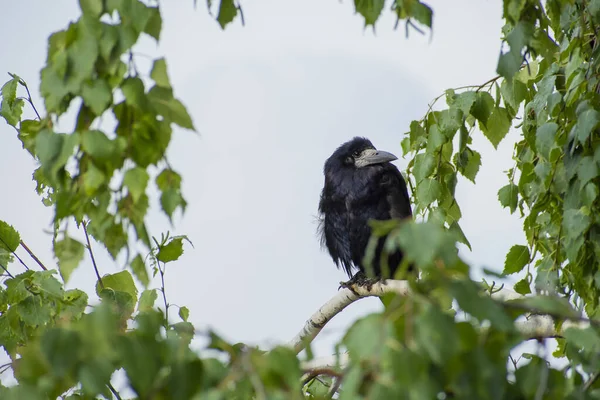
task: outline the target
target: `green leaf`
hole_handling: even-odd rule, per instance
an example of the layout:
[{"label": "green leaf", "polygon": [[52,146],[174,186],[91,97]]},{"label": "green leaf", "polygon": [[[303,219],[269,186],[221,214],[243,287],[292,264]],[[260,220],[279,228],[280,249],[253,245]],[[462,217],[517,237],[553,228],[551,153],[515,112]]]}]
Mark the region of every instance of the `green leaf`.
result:
[{"label": "green leaf", "polygon": [[179,315],[182,320],[186,322],[188,321],[189,315],[189,309],[186,307],[184,306],[179,308]]},{"label": "green leaf", "polygon": [[138,311],[141,312],[151,311],[153,308],[156,300],[158,296],[156,289],[151,289],[147,290],[144,290],[141,295],[139,300],[138,307]]},{"label": "green leaf", "polygon": [[175,210],[179,207],[181,207],[183,213],[187,205],[187,203],[181,194],[179,190],[172,189],[168,189],[161,194],[160,200],[161,206],[163,210],[169,217],[171,219]]},{"label": "green leaf", "polygon": [[52,369],[52,374],[60,378],[64,378],[73,373],[76,366],[82,353],[82,340],[80,336],[77,332],[59,328],[54,328],[45,332],[41,339],[40,344],[41,350]]},{"label": "green leaf", "polygon": [[538,313],[547,313],[560,316],[567,318],[576,318],[580,316],[572,307],[567,299],[551,296],[534,296],[530,297],[525,297],[520,299],[508,300],[506,304],[515,304],[528,310]]},{"label": "green leaf", "polygon": [[417,184],[417,191],[416,196],[419,201],[419,205],[424,208],[428,206],[439,198],[441,194],[441,184],[437,180],[433,179],[426,179]]},{"label": "green leaf", "polygon": [[508,275],[519,272],[528,264],[530,259],[530,255],[529,250],[527,246],[519,245],[513,245],[509,251],[506,256],[503,274]]},{"label": "green leaf", "polygon": [[65,236],[62,240],[54,242],[54,251],[55,255],[58,260],[59,270],[62,278],[65,283],[67,283],[72,273],[77,267],[83,258],[84,254],[84,245],[78,241],[65,235]]},{"label": "green leaf", "polygon": [[3,102],[7,102],[8,104],[12,104],[16,99],[16,95],[18,84],[18,77],[15,76],[4,84],[0,90],[0,93],[2,97]]},{"label": "green leaf", "polygon": [[162,87],[167,88],[171,88],[171,86],[168,75],[167,70],[166,62],[164,58],[154,60],[153,67],[151,73],[151,78],[155,81],[156,85]]},{"label": "green leaf", "polygon": [[37,326],[42,325],[50,321],[51,315],[52,313],[51,304],[42,301],[41,296],[37,296],[29,296],[15,306],[18,314],[26,325]]},{"label": "green leaf", "polygon": [[66,320],[77,319],[82,316],[85,310],[88,305],[88,295],[84,292],[77,289],[65,291],[63,298],[63,304],[61,312],[61,316],[65,318]]},{"label": "green leaf", "polygon": [[35,145],[38,157],[45,175],[50,181],[56,180],[58,172],[63,170],[67,162],[73,153],[76,145],[79,143],[79,136],[75,134],[68,135],[66,134],[58,134],[44,128],[37,136]]},{"label": "green leaf", "polygon": [[69,74],[66,75],[68,84],[75,89],[79,87],[83,82],[89,79],[94,79],[95,66],[96,60],[99,54],[98,43],[94,34],[86,24],[84,19],[80,19],[75,25],[76,31],[75,40],[68,45],[67,52],[67,56],[69,60]]},{"label": "green leaf", "polygon": [[510,47],[508,52],[501,54],[498,64],[497,69],[498,74],[510,80],[519,69],[524,60],[523,59],[522,50],[532,33],[526,24],[522,22],[518,22],[514,28],[506,35],[506,40]]},{"label": "green leaf", "polygon": [[62,300],[64,297],[63,287],[61,283],[53,276],[57,272],[54,270],[49,270],[47,271],[37,271],[32,274],[31,285],[29,289],[33,292],[42,294],[46,298],[50,298],[56,300]]},{"label": "green leaf", "polygon": [[597,127],[600,120],[600,113],[594,109],[590,109],[581,113],[578,117],[576,127],[576,134],[578,139],[580,143],[584,143],[588,138],[593,130]]},{"label": "green leaf", "polygon": [[124,96],[126,104],[136,108],[142,110],[146,109],[147,100],[143,81],[140,78],[135,77],[131,78],[128,78],[123,81],[120,86]]},{"label": "green leaf", "polygon": [[441,111],[439,115],[438,121],[438,125],[440,130],[447,139],[452,139],[456,132],[463,124],[463,113],[459,109],[455,107],[451,107],[450,109]]},{"label": "green leaf", "polygon": [[134,201],[136,203],[139,199],[145,192],[149,178],[149,176],[145,169],[140,167],[136,167],[126,171],[124,176],[123,183],[128,189]]},{"label": "green leaf", "polygon": [[498,107],[493,109],[487,121],[483,130],[484,135],[485,135],[495,148],[497,148],[499,144],[507,134],[511,126],[512,121],[506,109],[502,107]]},{"label": "green leaf", "polygon": [[556,134],[558,129],[558,125],[553,122],[548,122],[543,125],[537,129],[536,136],[536,147],[538,151],[546,160],[550,160],[550,153],[551,149],[555,147]]},{"label": "green leaf", "polygon": [[112,173],[113,170],[121,167],[124,162],[124,156],[123,152],[125,144],[124,139],[119,137],[113,140],[109,139],[106,134],[101,131],[95,130],[90,130],[82,132],[82,147],[92,158],[95,164],[104,171]]},{"label": "green leaf", "polygon": [[474,183],[475,183],[475,178],[480,168],[481,164],[481,156],[479,152],[470,149],[466,149],[464,153],[466,156],[466,165],[462,168],[458,168],[459,172],[468,179]]},{"label": "green leaf", "polygon": [[471,109],[477,98],[477,93],[474,91],[465,91],[456,96],[452,104],[449,104],[462,110],[465,115],[468,115],[471,111]]},{"label": "green leaf", "polygon": [[365,20],[365,26],[374,25],[378,19],[385,5],[385,0],[354,0],[355,7],[355,11],[363,16]]},{"label": "green leaf", "polygon": [[119,252],[127,245],[127,241],[128,237],[125,231],[124,231],[122,223],[116,223],[112,222],[106,230],[102,241],[113,258],[114,259],[118,256]]},{"label": "green leaf", "polygon": [[94,79],[83,84],[82,91],[82,96],[84,101],[97,116],[101,116],[111,103],[112,101],[112,93],[111,89],[105,80],[99,79]]},{"label": "green leaf", "polygon": [[516,283],[514,286],[514,290],[518,293],[522,295],[526,295],[531,293],[530,285],[528,281],[524,278]]},{"label": "green leaf", "polygon": [[492,111],[496,109],[494,100],[488,92],[477,92],[475,101],[471,109],[471,113],[483,126],[487,126],[487,123]]},{"label": "green leaf", "polygon": [[512,214],[516,210],[518,202],[518,186],[511,183],[501,188],[498,192],[498,197],[500,204],[504,207],[509,207]]},{"label": "green leaf", "polygon": [[385,348],[384,344],[388,338],[392,339],[393,331],[393,327],[390,321],[379,314],[371,314],[355,322],[347,332],[343,339],[343,344],[347,347],[351,360],[358,361],[368,359],[375,359],[381,355]]},{"label": "green leaf", "polygon": [[586,232],[590,225],[591,219],[589,215],[584,214],[581,210],[570,209],[564,211],[562,226],[567,238],[574,239],[582,236]]},{"label": "green leaf", "polygon": [[83,183],[85,191],[88,196],[92,196],[106,181],[106,175],[92,163],[90,163],[87,170],[83,176]]},{"label": "green leaf", "polygon": [[600,335],[592,327],[580,328],[568,327],[564,332],[564,336],[567,342],[573,345],[578,349],[582,350],[589,354],[597,354],[600,350]]},{"label": "green leaf", "polygon": [[79,4],[83,14],[96,18],[100,17],[103,11],[103,0],[79,0]]},{"label": "green leaf", "polygon": [[513,322],[505,312],[503,307],[495,301],[488,295],[481,293],[478,286],[473,282],[469,280],[456,280],[451,283],[450,288],[451,292],[459,304],[460,309],[470,314],[481,321],[488,320],[498,329],[504,331],[510,331],[514,330]]},{"label": "green leaf", "polygon": [[18,248],[21,239],[19,234],[12,226],[5,222],[0,220],[0,248],[12,253]]},{"label": "green leaf", "polygon": [[148,92],[148,98],[157,113],[162,116],[168,121],[176,124],[186,129],[195,130],[192,120],[185,107],[181,102],[173,97],[172,90],[156,85]]},{"label": "green leaf", "polygon": [[100,297],[100,293],[102,290],[111,289],[117,291],[124,292],[130,295],[132,298],[137,299],[137,294],[138,292],[132,277],[128,271],[123,271],[113,274],[107,274],[102,277],[102,286],[99,280],[96,284],[96,292]]},{"label": "green leaf", "polygon": [[221,0],[218,13],[217,20],[223,30],[226,25],[233,21],[237,13],[237,8],[235,5],[233,0]]},{"label": "green leaf", "polygon": [[150,281],[146,266],[141,256],[138,254],[134,259],[131,264],[131,269],[136,278],[141,282],[144,287],[148,287]]},{"label": "green leaf", "polygon": [[178,334],[180,338],[182,338],[188,347],[195,334],[195,330],[193,325],[189,322],[183,322],[179,322],[171,325],[174,331]]},{"label": "green leaf", "polygon": [[98,295],[102,301],[102,304],[107,305],[112,310],[112,314],[119,318],[120,326],[124,330],[127,326],[127,321],[129,320],[135,309],[136,302],[136,298],[130,294],[122,291],[115,290],[108,288],[110,289],[103,289],[99,291]]},{"label": "green leaf", "polygon": [[415,319],[415,339],[418,345],[425,350],[434,363],[441,365],[445,364],[460,351],[458,334],[456,326],[452,317],[444,313],[436,307],[427,304],[423,313],[419,314]]},{"label": "green leaf", "polygon": [[162,29],[162,20],[159,7],[147,7],[150,14],[150,16],[144,29],[144,32],[151,36],[158,42],[160,38],[160,34]]},{"label": "green leaf", "polygon": [[428,267],[433,263],[435,259],[440,258],[446,265],[451,266],[455,264],[457,260],[457,253],[454,236],[436,223],[430,221],[422,223],[407,222],[402,224],[398,230],[396,239],[400,244],[403,251],[407,259],[415,262],[417,266]]},{"label": "green leaf", "polygon": [[5,83],[1,89],[2,99],[0,107],[0,115],[3,116],[9,125],[16,127],[20,120],[24,103],[23,99],[16,99],[16,91],[19,78],[14,74],[14,78]]},{"label": "green leaf", "polygon": [[13,278],[6,279],[5,284],[7,288],[6,292],[8,299],[8,303],[18,303],[22,301],[26,298],[32,294],[28,289],[33,275],[34,275],[34,271],[29,270],[23,273],[17,275]]},{"label": "green leaf", "polygon": [[169,243],[161,247],[160,248],[157,257],[158,260],[165,263],[177,260],[183,253],[183,237],[176,237],[171,239]]},{"label": "green leaf", "polygon": [[599,173],[597,164],[594,159],[590,156],[586,156],[581,159],[577,168],[577,174],[578,178],[581,183],[581,187],[583,187],[591,180],[597,177]]},{"label": "green leaf", "polygon": [[422,2],[419,1],[412,3],[411,14],[417,21],[426,26],[430,28],[432,27],[433,12],[431,8]]},{"label": "green leaf", "polygon": [[436,161],[433,155],[429,153],[420,153],[415,156],[415,163],[413,169],[413,173],[417,184],[427,177],[432,174],[436,164]]},{"label": "green leaf", "polygon": [[157,176],[156,181],[157,186],[162,192],[160,199],[162,208],[171,220],[174,211],[177,207],[181,207],[183,213],[187,205],[187,203],[181,194],[180,188],[181,186],[181,176],[173,170],[166,168]]}]

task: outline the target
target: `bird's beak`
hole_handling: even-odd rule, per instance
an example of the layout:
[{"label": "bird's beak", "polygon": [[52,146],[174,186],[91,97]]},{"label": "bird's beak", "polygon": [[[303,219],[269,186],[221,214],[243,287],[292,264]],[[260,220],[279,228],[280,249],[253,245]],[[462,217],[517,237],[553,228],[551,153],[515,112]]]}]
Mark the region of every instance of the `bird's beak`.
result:
[{"label": "bird's beak", "polygon": [[384,151],[373,149],[368,149],[363,151],[359,158],[355,162],[356,167],[362,167],[375,164],[379,164],[392,161],[397,160],[397,158],[394,154]]}]

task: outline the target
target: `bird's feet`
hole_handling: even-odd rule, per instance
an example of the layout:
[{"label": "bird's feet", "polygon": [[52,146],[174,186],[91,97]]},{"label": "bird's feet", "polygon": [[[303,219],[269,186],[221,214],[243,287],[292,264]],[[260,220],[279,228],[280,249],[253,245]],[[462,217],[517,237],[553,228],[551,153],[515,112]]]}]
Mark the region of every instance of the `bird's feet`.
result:
[{"label": "bird's feet", "polygon": [[342,288],[347,288],[353,292],[354,294],[358,295],[354,289],[355,286],[361,286],[365,288],[370,291],[373,285],[378,282],[383,280],[380,278],[370,278],[365,275],[362,271],[359,271],[349,280],[345,282],[340,282],[340,286],[339,286],[338,290]]}]

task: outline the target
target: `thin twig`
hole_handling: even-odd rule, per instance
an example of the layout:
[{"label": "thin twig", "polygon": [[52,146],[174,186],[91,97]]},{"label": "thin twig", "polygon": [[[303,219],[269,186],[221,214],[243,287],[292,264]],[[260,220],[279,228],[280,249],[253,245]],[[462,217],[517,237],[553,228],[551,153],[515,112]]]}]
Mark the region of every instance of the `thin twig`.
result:
[{"label": "thin twig", "polygon": [[28,247],[21,239],[20,244],[32,258],[43,270],[47,271],[47,269],[44,265],[39,259]]},{"label": "thin twig", "polygon": [[331,398],[338,392],[342,382],[343,378],[343,376],[338,377],[334,378],[332,386],[329,389],[327,395]]},{"label": "thin twig", "polygon": [[[166,296],[165,284],[164,275],[165,274],[163,270],[160,266],[160,261],[157,260],[158,265],[158,269],[161,277],[161,290],[164,303],[165,307],[165,329],[168,329],[169,321],[169,305]],[[163,269],[165,265],[163,262]]]},{"label": "thin twig", "polygon": [[122,400],[118,392],[109,381],[107,384],[107,386],[109,389],[113,394],[116,398],[118,400]]},{"label": "thin twig", "polygon": [[18,83],[22,85],[26,90],[28,97],[26,100],[29,102],[32,107],[34,111],[37,116],[38,120],[41,120],[41,117],[36,108],[32,100],[31,94],[28,87],[26,83],[23,79],[19,78]]},{"label": "thin twig", "polygon": [[0,264],[0,268],[2,268],[6,273],[9,277],[14,278],[14,277],[7,269],[4,265]]},{"label": "thin twig", "polygon": [[239,4],[236,4],[236,9],[239,11],[241,23],[242,26],[245,26],[245,21],[244,14],[242,8]]},{"label": "thin twig", "polygon": [[82,224],[85,235],[86,236],[87,246],[93,265],[98,281],[100,285],[101,289],[105,289],[100,275],[97,266],[93,253],[91,246],[91,244],[89,238],[89,234],[88,234],[85,221]]},{"label": "thin twig", "polygon": [[0,375],[4,374],[7,370],[11,369],[13,364],[12,363],[11,361],[0,366]]},{"label": "thin twig", "polygon": [[302,383],[302,387],[308,383],[313,379],[321,375],[326,375],[335,378],[340,378],[343,376],[340,372],[335,370],[331,368],[315,368],[307,371],[303,376]]},{"label": "thin twig", "polygon": [[588,391],[591,387],[600,377],[600,373],[595,373],[590,376],[590,378],[586,382],[583,387],[583,391]]},{"label": "thin twig", "polygon": [[16,257],[20,263],[24,266],[26,270],[29,270],[28,266],[24,263],[24,262],[15,252],[15,251],[10,250],[10,246],[0,237],[0,241],[3,243],[5,248],[9,250],[12,254],[12,255]]}]

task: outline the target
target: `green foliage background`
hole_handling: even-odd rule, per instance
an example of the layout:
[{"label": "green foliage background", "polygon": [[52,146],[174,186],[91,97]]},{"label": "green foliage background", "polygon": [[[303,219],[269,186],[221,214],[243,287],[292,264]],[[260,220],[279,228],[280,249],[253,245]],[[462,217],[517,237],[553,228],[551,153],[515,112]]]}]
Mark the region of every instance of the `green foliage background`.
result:
[{"label": "green foliage background", "polygon": [[[422,278],[411,283],[412,297],[387,297],[385,310],[360,319],[349,329],[337,349],[350,355],[348,364],[306,372],[294,350],[280,346],[268,351],[228,342],[211,332],[212,357],[201,357],[189,348],[196,332],[186,307],[180,307],[177,317],[170,316],[165,290],[147,289],[151,274],[164,278],[166,263],[178,261],[186,236],[150,237],[146,223],[149,185],[159,190],[162,210],[169,218],[186,208],[179,174],[171,168],[165,155],[175,125],[194,131],[193,121],[171,86],[166,59],[155,59],[149,74],[137,71],[132,49],[143,34],[159,40],[162,22],[159,3],[134,0],[80,0],[81,18],[49,37],[47,59],[40,76],[44,110],[38,114],[26,83],[15,74],[2,88],[0,114],[16,131],[24,147],[39,164],[33,175],[42,202],[54,210],[53,246],[60,270],[27,271],[13,276],[10,265],[21,242],[17,229],[0,220],[0,264],[8,277],[0,287],[0,344],[9,356],[18,385],[0,388],[1,399],[90,398],[122,398],[110,382],[115,371],[124,370],[131,390],[141,399],[268,399],[327,398],[340,381],[339,399],[370,398],[427,399],[452,396],[469,399],[600,399],[600,333],[598,329],[600,236],[599,205],[600,145],[599,46],[595,35],[600,24],[600,0],[505,0],[502,36],[507,47],[498,60],[497,76],[482,84],[448,90],[434,101],[423,119],[411,123],[402,141],[403,152],[410,160],[407,172],[416,212],[422,222],[400,224],[394,221],[376,224],[375,235],[389,234],[388,251],[400,246],[422,272]],[[512,127],[521,131],[505,186],[498,188],[499,204],[522,218],[527,243],[516,243],[507,254],[504,273],[524,275],[513,289],[527,298],[503,303],[488,296],[496,288],[469,280],[469,266],[456,253],[456,242],[470,245],[460,226],[462,211],[454,195],[458,179],[475,181],[482,159],[471,138],[482,133],[496,148]],[[564,320],[587,320],[589,327],[565,329],[554,356],[566,358],[567,367],[558,370],[536,355],[524,355],[530,362],[511,368],[510,351],[525,340],[513,321],[532,312],[552,314],[558,329]],[[127,269],[98,279],[95,291],[100,303],[90,307],[89,293],[63,288],[90,246],[68,236],[68,225],[74,223],[109,251],[113,258],[125,257]],[[389,9],[410,32],[432,28],[433,9],[418,0],[354,0],[354,6],[368,27]],[[242,14],[240,6],[232,0],[207,5],[223,28]],[[80,104],[73,132],[58,132],[53,125],[72,104]],[[118,121],[114,131],[94,130],[94,121],[109,113]],[[35,109],[36,119],[21,119],[24,106]],[[460,319],[450,306],[454,300],[460,306]],[[145,287],[140,293],[133,276]],[[150,167],[159,171],[151,180]]]}]

